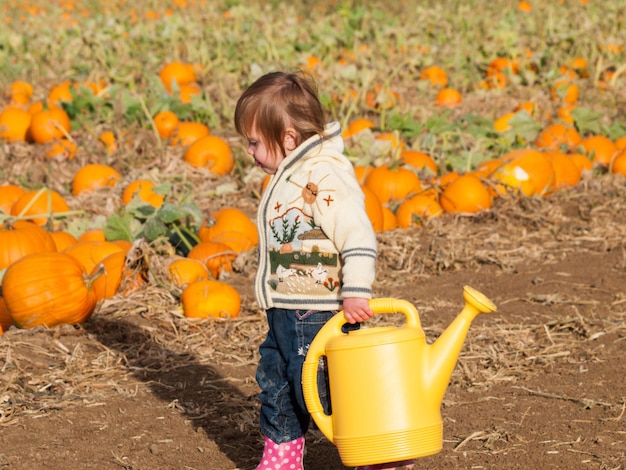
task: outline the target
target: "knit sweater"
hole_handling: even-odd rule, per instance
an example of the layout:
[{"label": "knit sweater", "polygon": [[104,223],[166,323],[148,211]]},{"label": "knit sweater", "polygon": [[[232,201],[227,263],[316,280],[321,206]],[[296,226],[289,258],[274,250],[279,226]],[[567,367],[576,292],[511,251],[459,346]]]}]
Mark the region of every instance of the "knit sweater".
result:
[{"label": "knit sweater", "polygon": [[340,309],[344,297],[371,298],[377,252],[376,237],[365,209],[364,196],[355,175],[352,163],[343,154],[344,145],[339,124],[333,121],[326,126],[324,137],[314,136],[304,142],[286,156],[264,190],[257,214],[257,224],[259,232],[259,262],[255,285],[255,292],[258,304],[265,309],[275,307],[291,309],[328,310]]}]

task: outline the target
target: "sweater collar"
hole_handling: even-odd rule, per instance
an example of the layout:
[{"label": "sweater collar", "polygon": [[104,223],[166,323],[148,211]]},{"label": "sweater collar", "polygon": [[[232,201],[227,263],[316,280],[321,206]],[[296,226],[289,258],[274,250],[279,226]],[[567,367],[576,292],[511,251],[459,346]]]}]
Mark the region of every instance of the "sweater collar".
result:
[{"label": "sweater collar", "polygon": [[[343,153],[344,145],[340,124],[334,121],[327,124],[324,130],[324,134],[312,136],[287,155],[285,159],[282,163],[283,170],[287,170],[299,162],[311,156],[317,155],[323,146],[324,152],[337,153]],[[317,147],[318,151],[314,151]]]}]

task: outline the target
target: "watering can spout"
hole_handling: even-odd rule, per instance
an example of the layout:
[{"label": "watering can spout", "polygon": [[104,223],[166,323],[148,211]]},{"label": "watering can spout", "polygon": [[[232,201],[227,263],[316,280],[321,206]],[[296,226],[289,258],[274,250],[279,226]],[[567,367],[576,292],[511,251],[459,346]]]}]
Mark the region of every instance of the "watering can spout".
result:
[{"label": "watering can spout", "polygon": [[427,347],[427,353],[424,358],[426,362],[424,374],[425,388],[431,392],[434,399],[442,401],[470,326],[475,317],[482,313],[494,312],[498,309],[486,296],[469,286],[464,286],[463,294],[465,305],[460,313],[435,342]]}]

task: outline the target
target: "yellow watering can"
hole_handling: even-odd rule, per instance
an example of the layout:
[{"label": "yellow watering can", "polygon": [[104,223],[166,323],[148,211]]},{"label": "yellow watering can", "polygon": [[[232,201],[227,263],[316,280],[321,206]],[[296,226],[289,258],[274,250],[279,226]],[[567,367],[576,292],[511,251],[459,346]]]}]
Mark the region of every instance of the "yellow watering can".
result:
[{"label": "yellow watering can", "polygon": [[[359,466],[414,459],[438,453],[443,447],[443,425],[440,410],[444,395],[471,322],[480,313],[494,312],[497,308],[487,297],[469,286],[464,286],[465,306],[457,317],[433,344],[427,344],[416,308],[407,301],[387,298],[371,299],[370,306],[375,313],[402,313],[407,318],[404,327],[385,326],[363,329],[344,333],[342,327],[347,322],[341,312],[326,323],[311,343],[303,368],[302,380],[305,403],[319,429],[337,448],[342,462],[347,466]],[[324,412],[319,396],[317,377],[318,366],[321,356],[326,356],[332,412],[329,416]]]}]

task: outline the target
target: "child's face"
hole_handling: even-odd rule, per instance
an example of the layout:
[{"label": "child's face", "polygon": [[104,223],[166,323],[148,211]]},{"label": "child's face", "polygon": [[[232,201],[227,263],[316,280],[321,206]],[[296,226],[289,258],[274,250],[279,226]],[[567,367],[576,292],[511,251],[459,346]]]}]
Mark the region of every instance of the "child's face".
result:
[{"label": "child's face", "polygon": [[[248,137],[247,153],[254,158],[255,165],[261,168],[266,173],[271,175],[275,174],[281,162],[285,159],[281,152],[276,153],[266,145],[261,135],[253,128]],[[294,132],[292,129],[287,129],[283,144],[287,153],[296,147],[295,143]]]},{"label": "child's face", "polygon": [[283,156],[280,154],[274,154],[266,145],[259,134],[258,135],[255,129],[250,134],[248,140],[247,153],[253,157],[256,166],[260,167],[264,172],[271,175],[275,174],[279,165],[283,161]]}]

